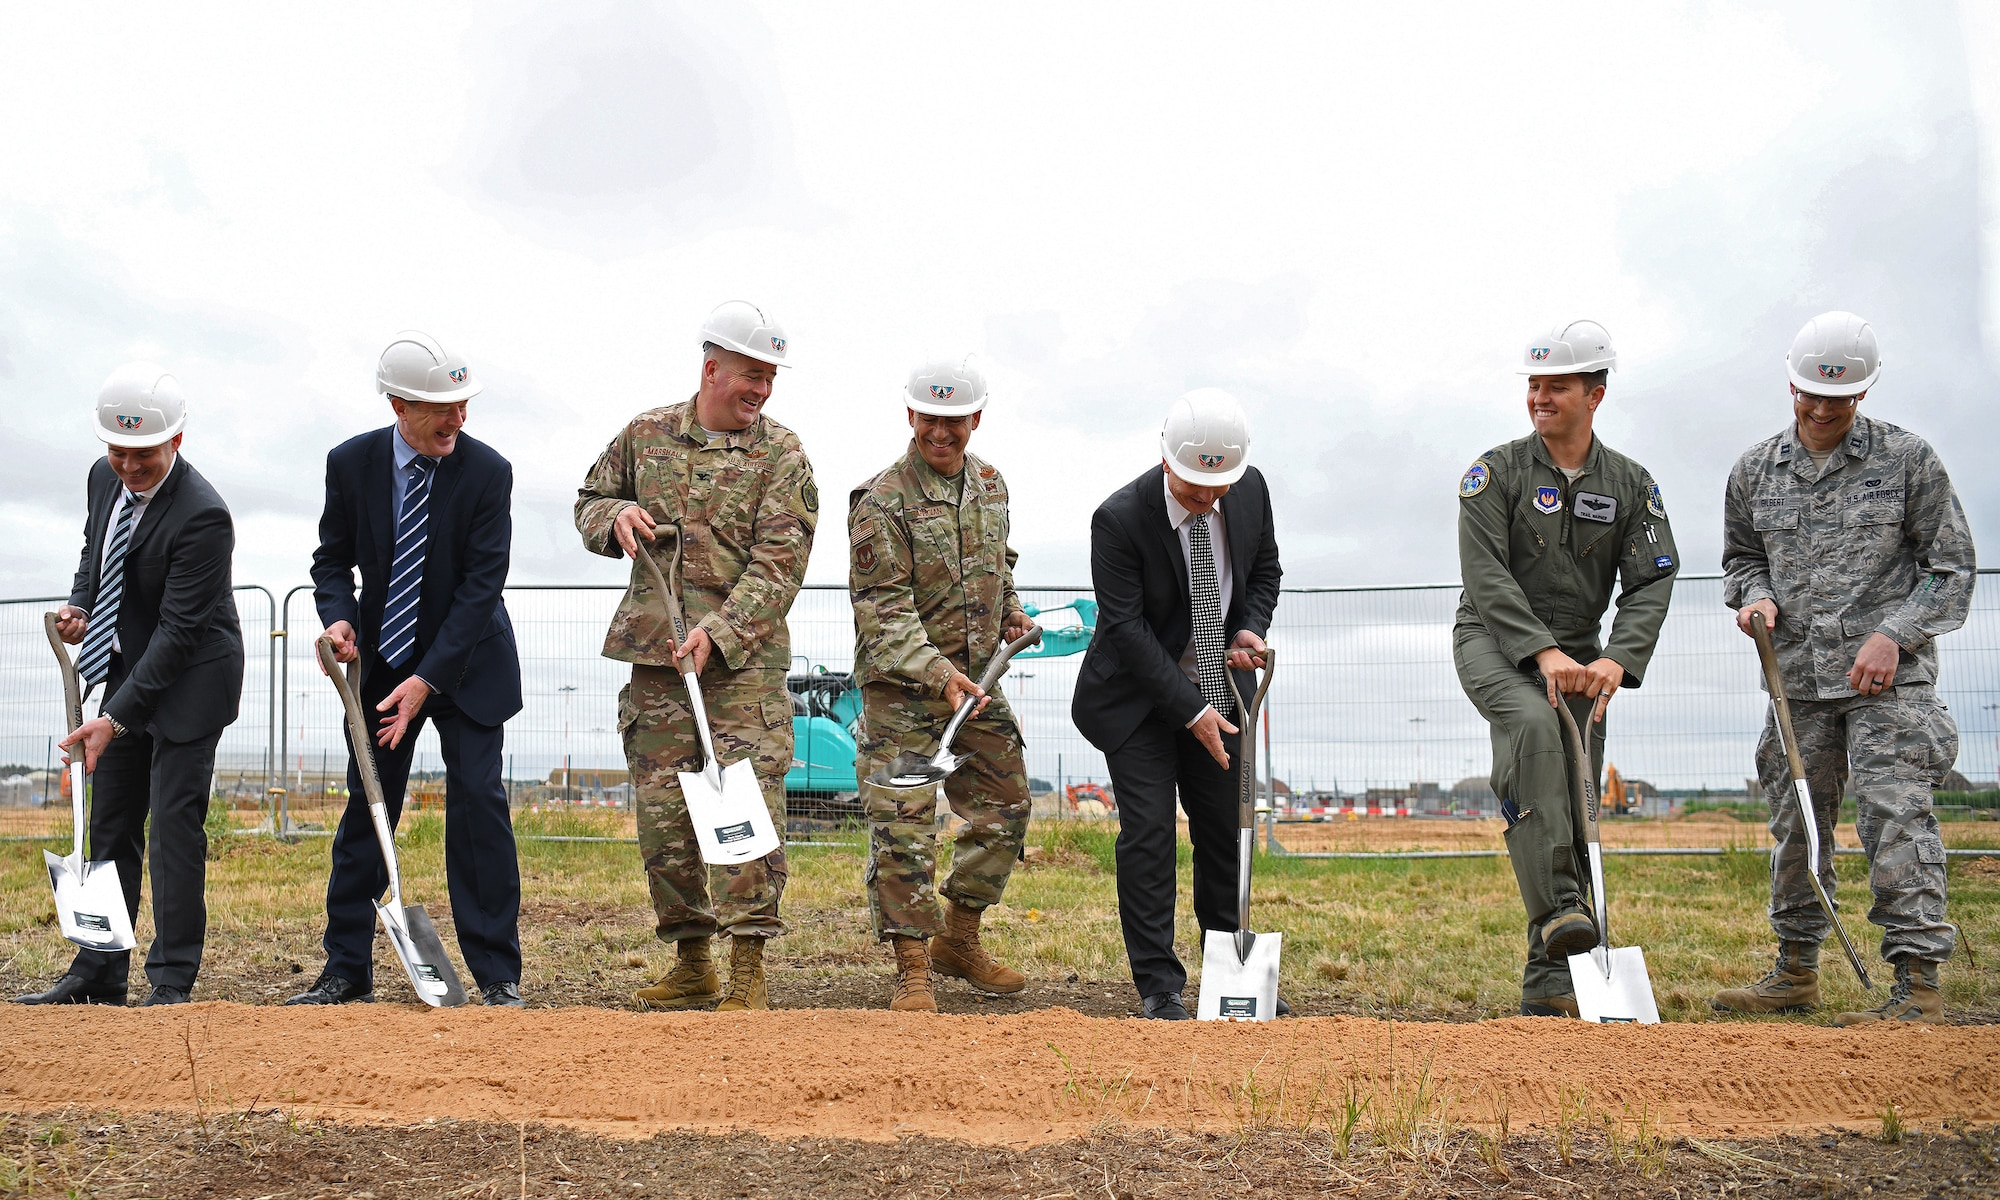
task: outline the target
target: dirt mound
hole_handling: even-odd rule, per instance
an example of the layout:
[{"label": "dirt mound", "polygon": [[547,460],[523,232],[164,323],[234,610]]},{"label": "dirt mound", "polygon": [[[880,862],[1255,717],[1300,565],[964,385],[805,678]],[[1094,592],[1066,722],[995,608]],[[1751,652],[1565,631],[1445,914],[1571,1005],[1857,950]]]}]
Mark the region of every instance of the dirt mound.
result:
[{"label": "dirt mound", "polygon": [[1323,1017],[1257,1025],[1135,1023],[1051,1010],[998,1018],[841,1011],[646,1015],[591,1009],[433,1011],[375,1006],[312,1010],[207,1003],[169,1010],[0,1008],[0,1108],[26,1112],[70,1105],[137,1112],[284,1106],[309,1116],[385,1123],[441,1118],[547,1122],[634,1138],[672,1129],[874,1139],[919,1133],[990,1143],[1037,1144],[1088,1133],[1105,1121],[1205,1131],[1327,1118],[1349,1093],[1388,1106],[1452,1104],[1456,1119],[1480,1123],[1505,1111],[1515,1127],[1551,1127],[1581,1114],[1647,1113],[1665,1129],[1709,1133],[1767,1133],[1829,1125],[1869,1126],[1893,1103],[1907,1121],[2000,1120],[2000,1029],[1908,1027],[1851,1032],[1789,1023],[1604,1027],[1526,1018],[1451,1027]]}]

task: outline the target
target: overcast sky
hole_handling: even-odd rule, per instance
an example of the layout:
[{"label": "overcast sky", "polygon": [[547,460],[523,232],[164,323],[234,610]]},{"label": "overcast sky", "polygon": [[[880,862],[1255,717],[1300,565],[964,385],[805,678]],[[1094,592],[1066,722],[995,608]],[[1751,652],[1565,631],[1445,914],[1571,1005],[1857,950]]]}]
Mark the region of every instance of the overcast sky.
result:
[{"label": "overcast sky", "polygon": [[389,419],[371,369],[393,331],[420,327],[467,356],[487,382],[468,427],[516,463],[515,581],[614,580],[619,565],[584,554],[569,521],[575,484],[628,416],[693,391],[700,317],[721,299],[754,299],[789,329],[793,360],[768,411],[802,435],[829,503],[811,578],[844,580],[844,493],[902,451],[901,382],[926,354],[982,352],[994,397],[974,446],[1010,477],[1023,582],[1086,580],[1088,510],[1147,465],[1169,400],[1197,385],[1232,389],[1253,413],[1253,459],[1273,482],[1288,584],[1346,584],[1453,579],[1456,479],[1474,455],[1527,429],[1515,364],[1531,331],[1576,316],[1603,322],[1622,351],[1598,430],[1658,477],[1690,569],[1717,569],[1721,485],[1740,450],[1790,420],[1781,358],[1795,329],[1817,311],[1848,307],[1875,322],[1888,366],[1865,410],[1930,437],[1952,470],[1983,544],[1997,519],[1995,366],[2000,363],[2000,27],[1988,5],[1602,6],[730,4],[344,5],[309,18],[296,6],[9,6],[0,23],[0,438],[0,596],[66,592],[79,545],[95,388],[122,361],[147,356],[176,372],[193,398],[185,452],[232,504],[238,528],[237,580],[280,588],[306,579],[328,447]]}]

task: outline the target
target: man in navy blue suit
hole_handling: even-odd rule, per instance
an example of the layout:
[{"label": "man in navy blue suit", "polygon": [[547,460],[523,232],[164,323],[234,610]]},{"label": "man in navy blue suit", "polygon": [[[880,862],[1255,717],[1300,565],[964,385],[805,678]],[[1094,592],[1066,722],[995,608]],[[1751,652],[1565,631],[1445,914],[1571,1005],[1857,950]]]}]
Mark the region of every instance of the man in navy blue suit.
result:
[{"label": "man in navy blue suit", "polygon": [[[452,914],[463,956],[488,1005],[521,1006],[518,865],[502,771],[503,723],[522,706],[518,654],[502,594],[510,562],[512,465],[491,448],[462,433],[468,401],[482,389],[465,363],[425,334],[406,330],[382,354],[376,382],[396,413],[395,425],[350,439],[329,452],[321,540],[312,565],[317,609],[342,663],[360,659],[362,707],[382,714],[374,753],[392,828],[400,815],[415,741],[425,721],[435,722],[446,773],[446,866]],[[389,885],[356,763],[350,756],[348,806],[335,836],[327,897],[326,966],[314,985],[287,1004],[333,1004],[372,999],[373,905]],[[357,566],[362,579],[358,603],[353,579]]]}]

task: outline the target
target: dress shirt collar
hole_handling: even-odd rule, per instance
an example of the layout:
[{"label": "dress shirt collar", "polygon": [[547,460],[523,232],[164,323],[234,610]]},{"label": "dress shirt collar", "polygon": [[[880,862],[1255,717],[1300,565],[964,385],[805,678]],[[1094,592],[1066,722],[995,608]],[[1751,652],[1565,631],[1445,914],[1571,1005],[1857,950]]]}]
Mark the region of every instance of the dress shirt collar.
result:
[{"label": "dress shirt collar", "polygon": [[125,494],[132,497],[136,503],[143,505],[150,502],[164,486],[167,480],[171,478],[179,463],[179,457],[177,453],[170,464],[168,471],[162,475],[160,481],[147,490],[135,493],[121,487]]},{"label": "dress shirt collar", "polygon": [[[1172,491],[1166,470],[1162,468],[1162,475],[1166,506],[1170,528],[1179,531],[1194,514],[1178,502]],[[1219,513],[1220,500],[1208,510],[1210,515]]]},{"label": "dress shirt collar", "polygon": [[395,467],[399,473],[405,472],[418,456],[427,458],[434,469],[440,461],[437,457],[421,455],[419,451],[409,445],[402,435],[400,427],[394,427],[392,445]]}]

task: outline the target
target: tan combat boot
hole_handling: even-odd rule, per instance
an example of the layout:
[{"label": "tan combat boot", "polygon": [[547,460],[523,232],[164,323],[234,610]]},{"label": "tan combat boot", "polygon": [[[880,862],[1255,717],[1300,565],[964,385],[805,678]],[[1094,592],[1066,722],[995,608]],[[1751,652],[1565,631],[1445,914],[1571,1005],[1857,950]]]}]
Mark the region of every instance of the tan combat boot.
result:
[{"label": "tan combat boot", "polygon": [[697,1006],[715,999],[720,993],[720,985],[712,960],[711,938],[697,937],[676,941],[678,962],[667,975],[652,985],[634,993],[633,1001],[641,1011],[683,1009]]},{"label": "tan combat boot", "polygon": [[930,975],[930,957],[925,939],[896,934],[892,940],[898,970],[890,1007],[892,1011],[937,1012]]},{"label": "tan combat boot", "polygon": [[1756,984],[1719,991],[1709,1002],[1715,1011],[1763,1014],[1790,1014],[1811,1011],[1819,1006],[1818,972],[1819,944],[1804,942],[1782,942],[1772,969]]},{"label": "tan combat boot", "polygon": [[1840,1013],[1834,1020],[1835,1026],[1846,1027],[1886,1021],[1947,1024],[1938,983],[1938,962],[1903,957],[1895,962],[1895,982],[1890,997],[1881,1005],[1871,1010]]},{"label": "tan combat boot", "polygon": [[964,979],[980,990],[996,994],[1013,994],[1025,987],[1025,977],[1019,972],[994,961],[985,951],[980,941],[979,928],[983,910],[965,908],[947,899],[945,905],[947,931],[932,939],[929,949],[932,968],[940,974]]},{"label": "tan combat boot", "polygon": [[1573,993],[1538,997],[1523,997],[1520,1007],[1520,1015],[1531,1017],[1558,1017],[1576,1019],[1580,1018],[1580,1009]]},{"label": "tan combat boot", "polygon": [[764,937],[731,937],[732,951],[728,994],[717,1007],[716,1012],[769,1009],[763,964]]}]

